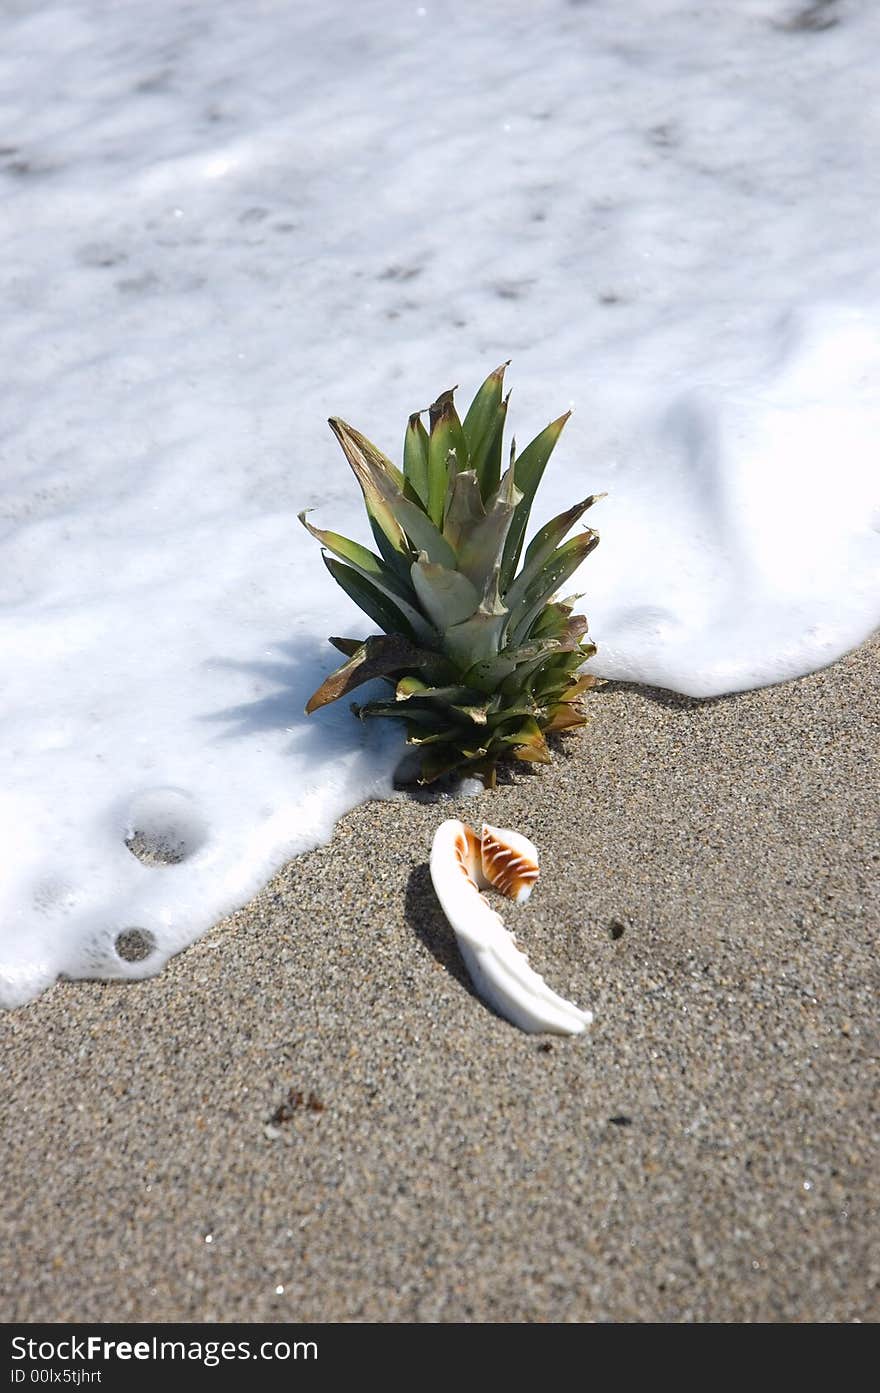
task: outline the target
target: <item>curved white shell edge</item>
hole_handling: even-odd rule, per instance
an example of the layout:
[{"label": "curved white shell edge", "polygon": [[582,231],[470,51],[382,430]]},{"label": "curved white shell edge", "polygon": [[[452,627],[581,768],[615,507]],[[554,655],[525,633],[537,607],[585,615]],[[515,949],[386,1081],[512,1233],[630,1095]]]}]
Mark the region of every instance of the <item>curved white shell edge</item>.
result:
[{"label": "curved white shell edge", "polygon": [[[515,945],[511,935],[479,890],[487,885],[481,853],[481,839],[463,822],[451,818],[439,826],[434,836],[430,861],[431,878],[442,908],[455,933],[459,949],[477,992],[500,1014],[527,1033],[547,1032],[568,1035],[581,1034],[593,1019],[591,1012],[582,1010],[552,991]],[[516,837],[517,844],[509,843],[515,852],[528,855],[537,869],[537,851],[528,839],[501,829],[483,828],[499,840]]]}]

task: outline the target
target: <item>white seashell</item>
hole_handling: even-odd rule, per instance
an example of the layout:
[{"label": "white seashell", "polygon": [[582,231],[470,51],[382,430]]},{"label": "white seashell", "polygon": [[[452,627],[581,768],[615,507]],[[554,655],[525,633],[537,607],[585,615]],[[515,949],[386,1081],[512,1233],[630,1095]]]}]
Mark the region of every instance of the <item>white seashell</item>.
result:
[{"label": "white seashell", "polygon": [[537,851],[529,839],[510,831],[484,825],[481,838],[465,823],[451,818],[440,825],[434,836],[430,861],[431,878],[442,907],[456,935],[458,946],[477,992],[502,1015],[524,1031],[581,1034],[594,1017],[556,994],[530,966],[524,954],[517,949],[512,936],[480,891],[492,884],[519,902],[525,901],[538,874]]}]

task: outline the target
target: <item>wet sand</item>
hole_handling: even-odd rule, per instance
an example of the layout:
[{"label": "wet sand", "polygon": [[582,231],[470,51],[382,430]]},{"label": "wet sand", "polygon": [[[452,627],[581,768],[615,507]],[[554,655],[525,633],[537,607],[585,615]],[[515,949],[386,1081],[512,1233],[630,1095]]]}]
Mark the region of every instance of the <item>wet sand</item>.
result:
[{"label": "wet sand", "polygon": [[[256,899],[146,983],[65,983],[1,1019],[4,1200],[0,1222],[0,1318],[5,1320],[872,1321],[880,1316],[877,1135],[878,734],[880,645],[874,642],[825,671],[783,686],[702,703],[638,687],[607,687],[592,698],[593,719],[549,769],[520,772],[493,793],[461,800],[371,802],[343,819],[330,845],[290,863]],[[550,986],[595,1011],[595,1025],[579,1040],[524,1036],[474,997],[427,877],[432,830],[448,815],[519,828],[539,845],[543,873],[529,906],[503,912]]]}]

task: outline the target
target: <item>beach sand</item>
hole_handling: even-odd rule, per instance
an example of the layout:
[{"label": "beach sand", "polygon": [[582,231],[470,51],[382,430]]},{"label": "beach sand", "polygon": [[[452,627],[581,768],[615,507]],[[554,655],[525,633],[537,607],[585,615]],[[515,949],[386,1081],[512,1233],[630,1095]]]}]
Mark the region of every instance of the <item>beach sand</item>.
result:
[{"label": "beach sand", "polygon": [[[873,642],[829,669],[787,685],[703,703],[631,686],[608,686],[591,699],[592,720],[550,768],[519,773],[493,793],[462,800],[371,802],[343,819],[329,845],[289,864],[255,900],[142,984],[59,983],[41,999],[3,1017],[0,1314],[4,1320],[629,1321],[877,1320],[879,1314],[876,983],[879,644]],[[595,1011],[595,1025],[579,1040],[527,1036],[492,1014],[472,993],[429,882],[427,862],[434,826],[449,815],[517,828],[538,843],[543,873],[529,905],[503,913],[550,986]]]}]

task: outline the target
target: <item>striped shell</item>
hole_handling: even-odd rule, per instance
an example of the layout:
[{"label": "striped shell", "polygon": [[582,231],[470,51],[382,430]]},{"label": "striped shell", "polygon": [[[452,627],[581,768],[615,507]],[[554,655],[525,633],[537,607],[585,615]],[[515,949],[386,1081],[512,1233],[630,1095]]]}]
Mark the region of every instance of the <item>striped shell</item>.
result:
[{"label": "striped shell", "polygon": [[481,842],[481,862],[483,874],[492,886],[508,898],[518,903],[526,902],[539,873],[537,851],[532,842],[522,835],[507,829],[499,829],[483,823]]}]

